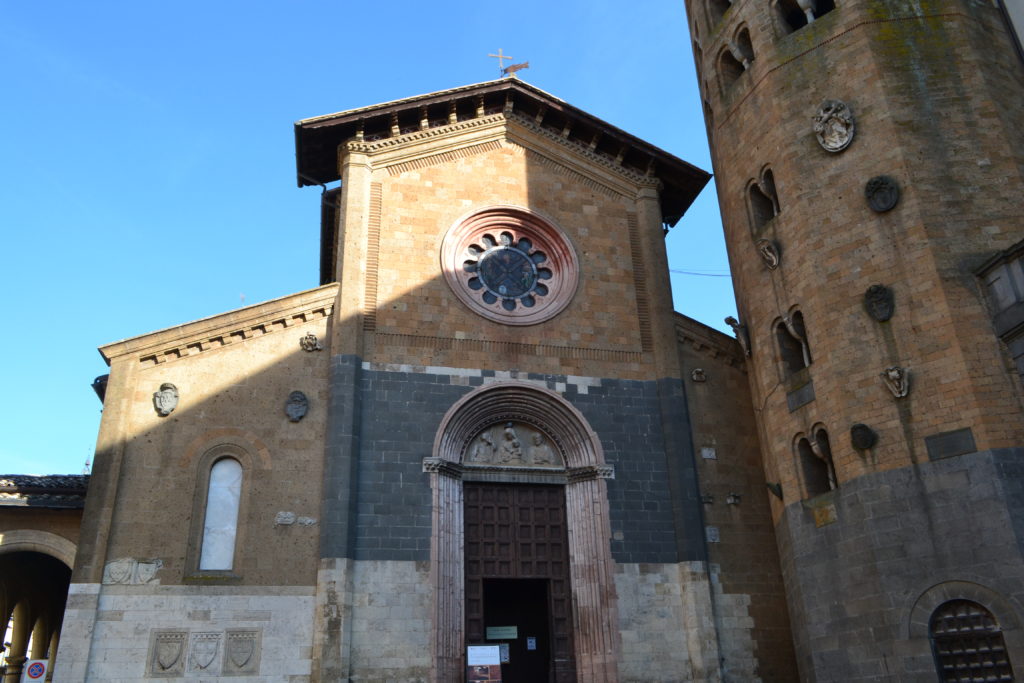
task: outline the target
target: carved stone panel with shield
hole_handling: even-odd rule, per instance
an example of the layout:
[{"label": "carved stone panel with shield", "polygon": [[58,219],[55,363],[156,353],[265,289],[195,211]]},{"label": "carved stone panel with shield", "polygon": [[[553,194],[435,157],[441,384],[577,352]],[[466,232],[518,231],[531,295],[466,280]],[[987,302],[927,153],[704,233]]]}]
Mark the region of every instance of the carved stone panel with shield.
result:
[{"label": "carved stone panel with shield", "polygon": [[188,631],[168,631],[160,630],[151,632],[147,671],[149,677],[177,677],[183,675],[186,654],[188,635]]},{"label": "carved stone panel with shield", "polygon": [[261,653],[261,631],[257,629],[235,629],[226,631],[222,674],[228,676],[257,675],[259,671],[259,665]]},{"label": "carved stone panel with shield", "polygon": [[200,672],[213,675],[219,673],[219,658],[223,634],[219,632],[199,632],[191,634],[189,651],[188,672]]}]

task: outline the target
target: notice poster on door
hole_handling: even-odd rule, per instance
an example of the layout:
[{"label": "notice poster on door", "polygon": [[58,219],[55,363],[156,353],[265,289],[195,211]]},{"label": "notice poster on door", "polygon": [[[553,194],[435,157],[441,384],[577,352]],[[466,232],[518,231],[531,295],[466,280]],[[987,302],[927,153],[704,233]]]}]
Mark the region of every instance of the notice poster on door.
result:
[{"label": "notice poster on door", "polygon": [[467,683],[501,683],[502,679],[501,671],[500,648],[495,646],[467,646]]}]

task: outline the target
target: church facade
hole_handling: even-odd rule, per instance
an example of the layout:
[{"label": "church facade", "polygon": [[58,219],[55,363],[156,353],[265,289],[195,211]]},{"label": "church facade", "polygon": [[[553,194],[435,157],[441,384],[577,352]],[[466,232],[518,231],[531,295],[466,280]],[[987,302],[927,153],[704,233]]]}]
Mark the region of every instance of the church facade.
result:
[{"label": "church facade", "polygon": [[708,174],[524,82],[505,79],[299,121],[295,127],[299,185],[323,185],[319,288],[102,347],[111,367],[53,680],[460,681],[469,677],[467,648],[497,645],[505,681],[1012,681],[1024,671],[1024,389],[1024,212],[1024,70],[1011,23],[1000,6],[966,0],[913,3],[688,0],[687,9],[739,309],[734,339],[673,312],[663,240],[710,178]]},{"label": "church facade", "polygon": [[738,681],[795,676],[788,623],[741,348],[735,340],[673,312],[663,237],[707,182],[708,174],[519,80],[507,79],[307,120],[295,124],[300,184],[342,182],[323,196],[321,279],[318,289],[105,346],[101,351],[110,364],[101,431],[58,658],[59,680],[235,677],[246,680],[457,681],[467,676],[467,646],[499,645],[506,681],[717,680],[725,667]]}]

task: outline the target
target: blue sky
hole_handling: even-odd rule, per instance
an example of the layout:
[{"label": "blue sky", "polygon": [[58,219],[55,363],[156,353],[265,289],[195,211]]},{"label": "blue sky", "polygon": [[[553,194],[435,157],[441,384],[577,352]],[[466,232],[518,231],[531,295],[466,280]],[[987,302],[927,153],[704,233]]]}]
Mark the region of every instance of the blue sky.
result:
[{"label": "blue sky", "polygon": [[[492,3],[468,1],[363,3],[293,0],[289,2],[179,2],[5,3],[0,6],[0,72],[3,84],[0,224],[6,247],[0,278],[9,330],[0,337],[6,389],[0,393],[0,473],[78,473],[93,453],[101,407],[89,384],[107,371],[97,346],[313,287],[318,284],[319,188],[296,188],[293,125],[295,120],[496,78],[498,65],[486,55],[500,49],[531,67],[519,73],[525,80],[704,169],[711,168],[682,1],[622,0]],[[713,183],[668,238],[670,268],[722,275],[728,269]],[[728,278],[672,274],[676,309],[717,328],[736,310]]]}]

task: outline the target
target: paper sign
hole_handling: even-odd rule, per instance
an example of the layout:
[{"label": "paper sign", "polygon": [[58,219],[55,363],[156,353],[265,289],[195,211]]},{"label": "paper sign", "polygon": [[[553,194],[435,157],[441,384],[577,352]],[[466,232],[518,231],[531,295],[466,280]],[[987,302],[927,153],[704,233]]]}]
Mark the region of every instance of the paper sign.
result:
[{"label": "paper sign", "polygon": [[527,650],[536,650],[537,648],[536,637],[527,637],[526,642],[527,640]]},{"label": "paper sign", "polygon": [[490,626],[486,628],[486,640],[513,640],[518,638],[518,631],[517,626]]},{"label": "paper sign", "polygon": [[471,646],[467,647],[467,665],[471,666],[478,665],[495,665],[500,664],[500,657],[499,646],[496,645],[492,646]]},{"label": "paper sign", "polygon": [[510,662],[510,647],[508,643],[502,643],[499,645],[500,649],[500,661],[503,665]]}]

